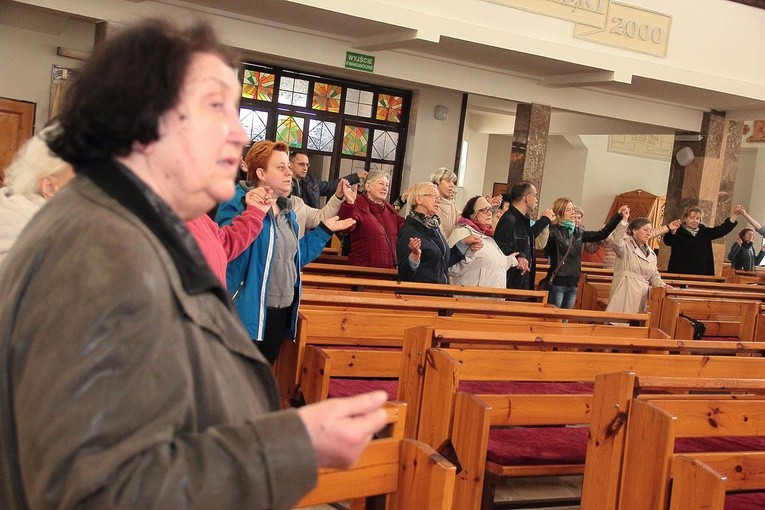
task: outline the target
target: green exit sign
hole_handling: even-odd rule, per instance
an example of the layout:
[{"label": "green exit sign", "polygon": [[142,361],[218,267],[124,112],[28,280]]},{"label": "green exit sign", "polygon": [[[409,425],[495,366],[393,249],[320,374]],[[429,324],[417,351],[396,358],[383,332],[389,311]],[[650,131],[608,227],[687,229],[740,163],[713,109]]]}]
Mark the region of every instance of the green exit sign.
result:
[{"label": "green exit sign", "polygon": [[369,72],[374,72],[374,66],[375,58],[376,57],[348,51],[346,55],[345,67],[347,68]]}]

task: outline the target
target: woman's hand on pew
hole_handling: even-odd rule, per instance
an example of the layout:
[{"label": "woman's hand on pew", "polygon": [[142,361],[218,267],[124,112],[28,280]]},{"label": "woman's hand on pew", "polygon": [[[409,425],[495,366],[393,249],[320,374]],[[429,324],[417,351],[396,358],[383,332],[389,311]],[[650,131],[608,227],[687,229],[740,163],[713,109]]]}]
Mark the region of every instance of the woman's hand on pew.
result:
[{"label": "woman's hand on pew", "polygon": [[381,390],[347,398],[335,398],[302,407],[297,410],[307,430],[320,467],[343,468],[349,467],[355,462],[374,434],[383,428],[387,422],[387,413],[380,407],[387,401],[387,394]]}]

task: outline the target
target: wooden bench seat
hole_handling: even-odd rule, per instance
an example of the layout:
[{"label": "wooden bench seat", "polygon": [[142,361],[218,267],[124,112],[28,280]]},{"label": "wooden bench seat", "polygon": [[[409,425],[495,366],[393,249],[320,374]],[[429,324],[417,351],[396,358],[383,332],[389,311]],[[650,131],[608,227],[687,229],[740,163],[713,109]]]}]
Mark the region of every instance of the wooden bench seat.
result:
[{"label": "wooden bench seat", "polygon": [[499,288],[436,284],[432,283],[407,282],[367,278],[320,275],[308,273],[301,279],[304,289],[319,289],[364,292],[376,292],[394,294],[446,295],[530,301],[540,303],[547,303],[548,292],[544,291],[536,291]]},{"label": "wooden bench seat", "polygon": [[365,497],[387,495],[387,509],[405,510],[420,508],[434,510],[451,510],[453,486],[456,468],[431,448],[415,440],[403,438],[401,423],[405,414],[405,405],[401,403],[389,403],[389,420],[392,424],[389,433],[390,437],[373,440],[365,449],[356,463],[348,469],[320,469],[316,487],[300,500],[297,508],[341,501],[350,500],[352,510],[366,509]]},{"label": "wooden bench seat", "polygon": [[[592,382],[598,374],[621,368],[654,375],[708,375],[749,378],[765,370],[765,359],[718,356],[609,353],[583,352],[431,349],[429,353],[417,432],[417,438],[439,449],[451,444],[461,468],[455,483],[455,509],[478,508],[482,492],[488,504],[492,499],[492,484],[495,476],[561,475],[584,472],[584,465],[579,462],[570,463],[571,457],[557,461],[551,457],[546,464],[523,464],[508,466],[487,462],[490,427],[558,427],[588,425],[593,399],[592,395],[475,395],[458,391],[462,380],[489,381],[506,380],[552,382]],[[586,440],[587,434],[583,430],[571,431],[562,429],[566,435],[579,433]],[[487,488],[484,494],[484,478],[489,473]]]},{"label": "wooden bench seat", "polygon": [[[688,459],[717,458],[721,463],[742,451],[765,450],[765,379],[739,379],[728,377],[720,379],[690,378],[636,378],[634,374],[602,374],[596,381],[582,497],[582,509],[617,508],[666,508],[675,457],[682,453]],[[654,395],[644,390],[659,387],[670,388],[691,394]],[[684,499],[678,499],[675,508],[686,508]],[[719,452],[711,455],[703,452]]]}]

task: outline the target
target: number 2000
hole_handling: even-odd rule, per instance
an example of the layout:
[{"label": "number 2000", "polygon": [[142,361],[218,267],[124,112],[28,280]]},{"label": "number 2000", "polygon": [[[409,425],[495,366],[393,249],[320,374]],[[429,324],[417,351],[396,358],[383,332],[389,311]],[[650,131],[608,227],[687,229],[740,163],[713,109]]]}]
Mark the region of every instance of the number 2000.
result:
[{"label": "number 2000", "polygon": [[653,27],[645,23],[638,24],[635,20],[626,20],[617,16],[613,16],[610,21],[614,24],[610,27],[609,31],[614,34],[631,38],[638,38],[644,41],[650,41],[656,44],[661,44],[664,35],[662,27]]}]

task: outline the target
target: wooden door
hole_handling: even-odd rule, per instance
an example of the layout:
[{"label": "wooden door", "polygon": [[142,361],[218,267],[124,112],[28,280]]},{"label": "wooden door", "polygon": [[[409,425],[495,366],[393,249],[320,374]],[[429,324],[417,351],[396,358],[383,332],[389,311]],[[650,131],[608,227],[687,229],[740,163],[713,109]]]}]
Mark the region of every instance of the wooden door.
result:
[{"label": "wooden door", "polygon": [[35,116],[36,104],[29,102],[0,98],[0,185],[2,184],[4,172],[11,161],[17,149],[28,139],[32,136]]}]

